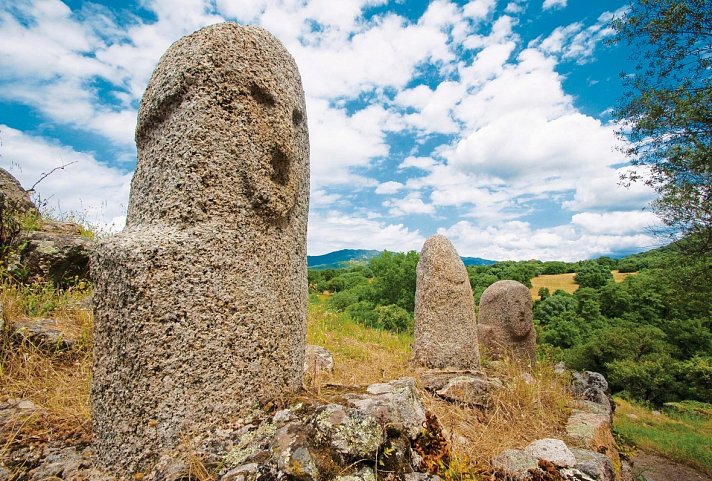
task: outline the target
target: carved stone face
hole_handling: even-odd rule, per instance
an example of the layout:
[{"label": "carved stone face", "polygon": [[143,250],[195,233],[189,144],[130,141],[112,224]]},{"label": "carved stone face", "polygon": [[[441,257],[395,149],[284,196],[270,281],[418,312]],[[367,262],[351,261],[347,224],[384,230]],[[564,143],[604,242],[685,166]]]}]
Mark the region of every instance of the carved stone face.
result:
[{"label": "carved stone face", "polygon": [[129,223],[156,221],[190,224],[213,218],[232,219],[232,223],[242,224],[252,216],[251,211],[271,221],[285,219],[297,204],[305,211],[308,195],[308,140],[304,95],[295,62],[279,41],[262,29],[231,24],[222,24],[206,28],[175,43],[162,58],[152,77],[141,104],[136,135],[140,161],[132,185]]},{"label": "carved stone face", "polygon": [[244,97],[247,114],[253,121],[248,124],[259,153],[254,164],[244,171],[244,184],[254,206],[280,218],[286,216],[294,206],[298,189],[300,162],[303,149],[300,145],[305,127],[304,103],[298,104],[292,99],[277,95],[268,85],[272,82],[260,82],[256,81],[249,86],[249,95]]}]

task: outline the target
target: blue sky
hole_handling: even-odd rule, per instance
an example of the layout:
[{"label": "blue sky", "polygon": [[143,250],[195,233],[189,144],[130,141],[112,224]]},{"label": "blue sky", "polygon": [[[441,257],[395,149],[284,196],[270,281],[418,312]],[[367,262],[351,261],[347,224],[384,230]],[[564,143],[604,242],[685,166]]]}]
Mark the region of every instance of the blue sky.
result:
[{"label": "blue sky", "polygon": [[626,68],[628,53],[605,43],[611,34],[610,18],[623,13],[624,1],[543,0],[401,1],[369,0],[152,0],[100,2],[41,0],[3,2],[0,14],[0,163],[28,187],[54,166],[75,162],[44,180],[36,189],[51,209],[76,213],[93,223],[118,230],[123,224],[136,153],[133,138],[138,103],[157,60],[173,41],[204,26],[225,20],[266,27],[283,42],[299,64],[306,95],[311,148],[311,201],[308,240],[309,253],[315,255],[342,248],[419,250],[425,238],[436,233],[447,234],[462,255],[498,259],[578,259],[650,249],[659,243],[648,231],[659,222],[646,207],[655,194],[641,183],[627,189],[618,185],[619,174],[629,168],[609,114],[622,92],[619,73]]}]

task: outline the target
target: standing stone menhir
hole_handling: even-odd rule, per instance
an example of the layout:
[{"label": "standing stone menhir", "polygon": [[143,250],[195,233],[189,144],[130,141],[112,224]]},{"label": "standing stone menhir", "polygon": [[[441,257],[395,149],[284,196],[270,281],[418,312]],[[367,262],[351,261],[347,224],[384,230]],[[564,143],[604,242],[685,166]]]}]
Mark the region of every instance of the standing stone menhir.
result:
[{"label": "standing stone menhir", "polygon": [[209,26],[175,42],[161,58],[141,102],[136,132],[138,164],[132,183],[126,230],[101,243],[93,259],[95,331],[94,373],[92,390],[94,446],[101,464],[116,474],[126,475],[148,469],[160,452],[174,448],[185,434],[215,427],[243,414],[262,401],[302,386],[307,290],[306,261],[306,234],[309,184],[308,145],[304,95],[296,63],[280,42],[265,30],[226,23]]},{"label": "standing stone menhir", "polygon": [[430,368],[451,368],[467,370],[480,367],[473,295],[466,268],[451,242],[445,236],[436,235],[426,240],[422,249],[417,267],[413,356],[414,362],[418,365]]},{"label": "standing stone menhir", "polygon": [[483,354],[492,359],[500,359],[505,356],[510,356],[517,361],[522,361],[528,364],[535,362],[536,332],[533,322],[532,301],[531,294],[528,288],[519,282],[511,280],[503,280],[494,283],[483,292],[479,305],[478,332]]}]

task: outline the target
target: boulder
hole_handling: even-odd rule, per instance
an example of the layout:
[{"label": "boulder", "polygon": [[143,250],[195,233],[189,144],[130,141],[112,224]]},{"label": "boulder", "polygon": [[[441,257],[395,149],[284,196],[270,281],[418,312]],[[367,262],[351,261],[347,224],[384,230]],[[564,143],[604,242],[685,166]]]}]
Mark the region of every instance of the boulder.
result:
[{"label": "boulder", "polygon": [[576,464],[574,467],[597,481],[615,481],[615,473],[613,465],[610,459],[603,454],[590,450],[575,448],[571,448],[571,451],[574,455],[576,459]]},{"label": "boulder", "polygon": [[5,212],[12,211],[23,213],[33,210],[36,212],[37,208],[30,198],[30,194],[23,188],[18,180],[6,170],[0,167],[0,202],[2,202],[2,207]]},{"label": "boulder", "polygon": [[318,409],[313,419],[313,425],[316,431],[316,437],[317,441],[327,444],[334,450],[352,460],[369,459],[375,459],[385,433],[383,428],[375,418],[361,410],[350,408],[335,404],[329,404]]},{"label": "boulder", "polygon": [[492,468],[508,477],[505,479],[522,480],[531,479],[530,470],[538,470],[538,462],[537,458],[521,450],[515,449],[509,449],[504,451],[492,460]]},{"label": "boulder", "polygon": [[94,244],[92,240],[81,236],[69,224],[69,229],[59,229],[48,231],[33,231],[21,233],[17,240],[18,244],[24,246],[21,250],[20,259],[30,281],[50,280],[57,285],[64,286],[72,283],[77,279],[87,279],[89,275],[89,261]]},{"label": "boulder", "polygon": [[558,439],[546,438],[531,442],[524,450],[524,452],[538,459],[552,463],[558,467],[572,467],[576,465],[576,459],[574,455],[564,442]]},{"label": "boulder", "polygon": [[612,413],[615,406],[610,395],[609,387],[606,379],[602,374],[590,371],[584,371],[582,372],[573,372],[572,375],[571,387],[572,393],[576,398],[590,401],[605,406]]},{"label": "boulder", "polygon": [[49,354],[71,350],[77,343],[77,338],[70,333],[65,332],[61,327],[61,323],[55,319],[45,318],[34,319],[24,318],[16,321],[12,324],[11,335],[16,343],[29,343]]}]

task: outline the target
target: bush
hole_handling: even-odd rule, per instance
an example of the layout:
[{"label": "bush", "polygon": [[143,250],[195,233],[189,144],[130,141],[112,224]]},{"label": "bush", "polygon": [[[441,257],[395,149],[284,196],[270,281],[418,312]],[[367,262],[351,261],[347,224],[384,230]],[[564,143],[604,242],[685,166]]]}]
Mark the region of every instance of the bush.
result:
[{"label": "bush", "polygon": [[378,326],[384,329],[396,332],[412,332],[413,326],[413,318],[409,312],[399,306],[393,305],[388,305],[386,306],[378,306],[375,310],[377,317]]},{"label": "bush", "polygon": [[594,262],[587,262],[582,264],[573,280],[583,288],[589,287],[592,288],[598,288],[602,287],[612,280],[613,282],[613,276],[608,267]]}]

